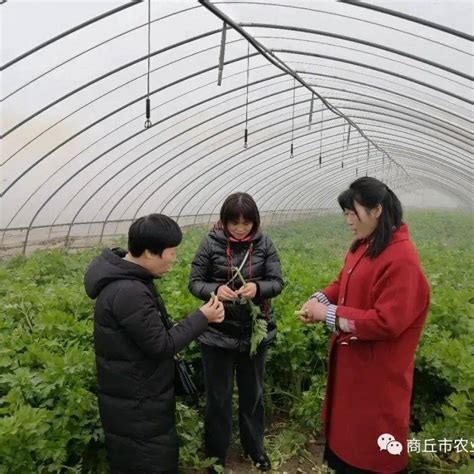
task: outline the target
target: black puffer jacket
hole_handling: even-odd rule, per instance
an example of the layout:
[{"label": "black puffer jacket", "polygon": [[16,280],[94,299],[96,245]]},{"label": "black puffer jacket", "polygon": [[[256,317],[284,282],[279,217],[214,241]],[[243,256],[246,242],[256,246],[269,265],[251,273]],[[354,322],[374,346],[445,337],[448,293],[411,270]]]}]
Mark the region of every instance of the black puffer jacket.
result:
[{"label": "black puffer jacket", "polygon": [[86,273],[84,282],[88,296],[96,300],[94,333],[97,373],[99,410],[106,437],[107,454],[112,472],[133,473],[150,473],[176,468],[178,461],[178,441],[175,426],[174,368],[173,356],[207,328],[207,319],[201,311],[197,311],[170,330],[166,330],[160,317],[160,310],[165,311],[163,303],[153,284],[153,276],[146,269],[123,259],[125,252],[115,249],[105,251],[91,263]]},{"label": "black puffer jacket", "polygon": [[[250,249],[249,255],[241,271],[245,280],[255,282],[257,286],[257,294],[253,302],[261,308],[263,317],[268,320],[268,335],[263,344],[267,344],[273,340],[276,334],[276,327],[270,299],[280,294],[283,288],[283,282],[279,258],[271,239],[257,231],[249,241],[235,242],[229,240],[222,229],[213,229],[202,242],[193,260],[189,282],[189,289],[192,294],[203,300],[208,300],[211,292],[217,293],[217,288],[227,283],[232,278],[232,266],[239,267],[244,259],[246,252]],[[251,316],[247,305],[225,302],[225,320],[220,324],[210,324],[208,329],[199,339],[203,344],[229,349],[248,350],[250,341],[251,329]],[[228,286],[234,289],[239,289],[243,285],[237,277]]]}]

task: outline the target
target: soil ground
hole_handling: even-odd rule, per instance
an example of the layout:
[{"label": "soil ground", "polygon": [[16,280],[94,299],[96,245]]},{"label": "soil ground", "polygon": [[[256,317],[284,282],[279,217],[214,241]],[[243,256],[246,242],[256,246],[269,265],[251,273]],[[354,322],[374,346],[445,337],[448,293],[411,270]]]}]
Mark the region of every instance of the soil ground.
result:
[{"label": "soil ground", "polygon": [[[298,458],[289,459],[280,466],[269,472],[272,474],[306,474],[329,473],[328,469],[322,462],[324,447],[322,442],[315,441],[310,443],[306,448],[308,455]],[[225,472],[227,474],[256,474],[260,472],[249,460],[243,457],[240,448],[234,445],[230,449]],[[193,471],[193,473],[205,474],[207,470]],[[183,474],[191,474],[191,471],[183,471]]]}]

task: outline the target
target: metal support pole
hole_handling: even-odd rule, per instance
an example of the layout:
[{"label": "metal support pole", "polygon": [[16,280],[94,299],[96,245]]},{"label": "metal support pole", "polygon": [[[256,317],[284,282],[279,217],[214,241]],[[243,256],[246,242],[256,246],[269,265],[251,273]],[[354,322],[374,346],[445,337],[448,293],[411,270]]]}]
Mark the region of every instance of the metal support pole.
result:
[{"label": "metal support pole", "polygon": [[226,32],[227,26],[225,22],[224,21],[221,37],[221,43],[219,60],[218,77],[217,85],[221,87],[222,81],[223,70],[224,64],[225,51],[226,39]]}]

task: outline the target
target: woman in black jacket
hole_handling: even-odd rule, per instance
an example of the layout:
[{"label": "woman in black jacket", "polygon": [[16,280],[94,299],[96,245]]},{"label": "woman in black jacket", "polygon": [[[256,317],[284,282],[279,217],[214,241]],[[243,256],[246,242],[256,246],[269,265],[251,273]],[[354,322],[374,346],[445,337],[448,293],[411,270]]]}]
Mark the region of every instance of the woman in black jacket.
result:
[{"label": "woman in black jacket", "polygon": [[[268,345],[275,337],[276,331],[270,299],[281,293],[283,284],[279,258],[270,238],[260,233],[260,216],[255,201],[247,193],[237,193],[229,196],[223,204],[220,214],[220,221],[203,241],[193,260],[189,284],[189,288],[192,294],[206,301],[213,292],[224,302],[225,320],[219,325],[211,324],[199,339],[201,343],[207,399],[205,421],[205,448],[207,457],[216,457],[220,465],[224,466],[232,431],[232,395],[235,366],[239,398],[239,423],[241,443],[244,451],[261,470],[271,470],[271,465],[263,447],[264,425],[263,380],[265,356]],[[259,345],[255,355],[250,355],[250,347],[252,328],[252,318],[250,306],[241,302],[243,297],[251,301],[261,309],[259,317],[267,321],[267,335]],[[245,286],[234,268],[239,268],[246,284]]]},{"label": "woman in black jacket", "polygon": [[166,311],[163,301],[152,281],[164,275],[176,260],[176,248],[183,237],[176,222],[164,215],[152,214],[140,218],[132,224],[129,231],[128,252],[118,249],[106,250],[92,261],[86,272],[84,281],[87,294],[95,300],[94,337],[97,373],[99,411],[104,430],[107,455],[111,474],[176,474],[178,466],[178,439],[175,426],[174,355],[205,331],[209,322],[217,323],[223,320],[224,309],[221,303],[212,300],[168,330],[164,323]]}]

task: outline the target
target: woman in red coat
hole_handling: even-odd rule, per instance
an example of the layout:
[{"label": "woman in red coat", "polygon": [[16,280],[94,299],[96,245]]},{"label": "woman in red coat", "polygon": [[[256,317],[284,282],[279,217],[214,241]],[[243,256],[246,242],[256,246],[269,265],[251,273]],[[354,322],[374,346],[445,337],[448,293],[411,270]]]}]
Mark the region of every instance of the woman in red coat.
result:
[{"label": "woman in red coat", "polygon": [[402,208],[399,200],[390,188],[374,178],[366,177],[357,180],[339,196],[338,201],[355,239],[345,259],[344,266],[336,280],[305,303],[301,312],[301,320],[305,323],[325,322],[332,331],[329,358],[329,374],[322,416],[326,440],[325,457],[330,467],[338,473],[357,473],[368,472],[387,473],[406,472],[408,460],[407,447],[415,351],[425,322],[429,304],[429,288],[406,224],[402,222]]}]

